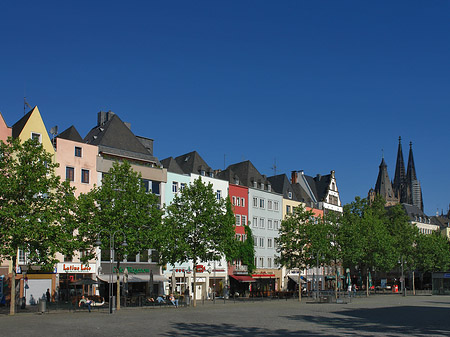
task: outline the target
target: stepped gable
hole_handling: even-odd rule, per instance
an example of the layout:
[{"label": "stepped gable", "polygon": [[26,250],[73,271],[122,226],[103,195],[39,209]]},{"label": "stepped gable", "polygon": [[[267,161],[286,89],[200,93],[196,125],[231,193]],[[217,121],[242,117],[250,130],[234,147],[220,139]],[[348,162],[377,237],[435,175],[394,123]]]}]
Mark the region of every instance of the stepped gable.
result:
[{"label": "stepped gable", "polygon": [[196,174],[209,176],[213,176],[213,171],[211,168],[195,150],[191,152],[177,157],[175,159],[176,162],[185,174]]},{"label": "stepped gable", "polygon": [[64,139],[82,143],[84,143],[83,139],[80,135],[79,133],[73,125],[72,126],[60,133],[56,138]]},{"label": "stepped gable", "polygon": [[166,168],[168,172],[180,174],[185,174],[181,168],[177,163],[173,157],[169,157],[162,160],[161,159],[161,164],[162,164],[164,168]]},{"label": "stepped gable", "polygon": [[321,175],[319,174],[315,176],[317,177],[313,177],[305,175],[305,177],[309,186],[310,186],[311,190],[315,197],[318,202],[326,202],[326,199],[328,192],[329,187],[331,182],[332,176],[331,174],[325,175]]}]

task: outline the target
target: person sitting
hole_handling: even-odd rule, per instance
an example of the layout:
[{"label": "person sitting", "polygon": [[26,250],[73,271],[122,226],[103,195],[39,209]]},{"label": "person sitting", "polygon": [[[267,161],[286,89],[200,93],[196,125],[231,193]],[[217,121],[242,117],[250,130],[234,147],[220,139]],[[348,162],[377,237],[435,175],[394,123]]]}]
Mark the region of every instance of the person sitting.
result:
[{"label": "person sitting", "polygon": [[170,293],[169,297],[169,301],[177,308],[178,308],[178,299],[175,299],[172,293],[171,295]]},{"label": "person sitting", "polygon": [[84,295],[83,295],[79,302],[79,306],[80,308],[81,304],[86,305],[88,307],[88,311],[91,312],[91,308],[92,302],[90,299],[86,299]]},{"label": "person sitting", "polygon": [[162,303],[166,303],[163,297],[159,296],[157,297],[157,301],[160,305]]}]

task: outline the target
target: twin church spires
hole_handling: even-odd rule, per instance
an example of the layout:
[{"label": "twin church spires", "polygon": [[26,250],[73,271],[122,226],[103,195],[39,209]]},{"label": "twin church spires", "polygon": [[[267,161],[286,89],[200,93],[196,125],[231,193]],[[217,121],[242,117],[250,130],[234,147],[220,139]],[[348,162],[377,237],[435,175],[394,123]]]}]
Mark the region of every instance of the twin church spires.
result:
[{"label": "twin church spires", "polygon": [[407,169],[405,174],[405,167],[402,150],[401,137],[399,137],[399,141],[394,181],[391,183],[387,170],[387,166],[383,157],[379,168],[379,172],[375,188],[369,192],[369,199],[373,199],[376,194],[382,195],[386,201],[386,205],[389,206],[401,203],[413,205],[423,211],[423,207],[422,192],[420,184],[417,178],[412,149],[412,144],[410,141],[410,146]]}]

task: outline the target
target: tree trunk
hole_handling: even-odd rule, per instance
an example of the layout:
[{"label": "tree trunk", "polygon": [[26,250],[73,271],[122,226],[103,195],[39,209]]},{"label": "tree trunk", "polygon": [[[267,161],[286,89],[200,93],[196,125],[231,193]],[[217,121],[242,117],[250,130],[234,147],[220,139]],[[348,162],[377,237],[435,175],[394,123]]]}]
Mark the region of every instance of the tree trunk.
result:
[{"label": "tree trunk", "polygon": [[120,280],[119,267],[119,263],[118,261],[117,268],[117,282],[117,293],[116,306],[117,310],[120,310]]},{"label": "tree trunk", "polygon": [[369,295],[369,276],[367,272],[366,279],[366,297],[370,296]]},{"label": "tree trunk", "polygon": [[335,261],[335,298],[337,301],[338,297],[338,280],[337,265]]},{"label": "tree trunk", "polygon": [[415,273],[413,270],[412,275],[412,283],[413,291],[413,295],[416,295],[415,288]]},{"label": "tree trunk", "polygon": [[15,267],[13,264],[13,269],[11,275],[11,286],[10,297],[11,297],[10,304],[10,315],[15,315],[16,293],[16,286],[15,281],[16,275],[15,271]]},{"label": "tree trunk", "polygon": [[196,272],[197,266],[196,259],[194,259],[194,263],[193,278],[194,276],[193,285],[193,291],[192,289],[193,295],[193,307],[196,307],[196,284],[197,286],[196,279]]},{"label": "tree trunk", "polygon": [[299,302],[301,302],[302,292],[301,277],[301,269],[299,266],[298,282],[299,292],[298,294],[299,298]]}]

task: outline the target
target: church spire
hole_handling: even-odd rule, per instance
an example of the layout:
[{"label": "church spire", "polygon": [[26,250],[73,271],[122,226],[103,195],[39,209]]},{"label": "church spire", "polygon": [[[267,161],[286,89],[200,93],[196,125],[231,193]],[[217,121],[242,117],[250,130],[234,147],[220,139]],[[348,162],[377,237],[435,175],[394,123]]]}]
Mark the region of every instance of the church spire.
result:
[{"label": "church spire", "polygon": [[397,158],[396,164],[395,173],[393,184],[393,190],[396,196],[400,202],[406,202],[406,181],[405,166],[403,157],[401,139],[400,135],[399,140]]},{"label": "church spire", "polygon": [[423,210],[422,190],[421,189],[420,183],[417,178],[412,149],[412,142],[410,142],[410,148],[408,160],[408,164],[406,176],[407,196],[407,203],[414,205]]},{"label": "church spire", "polygon": [[379,167],[379,172],[374,192],[378,195],[381,195],[385,200],[387,206],[393,205],[397,203],[398,199],[394,195],[391,183],[389,177],[386,164],[383,157]]}]

